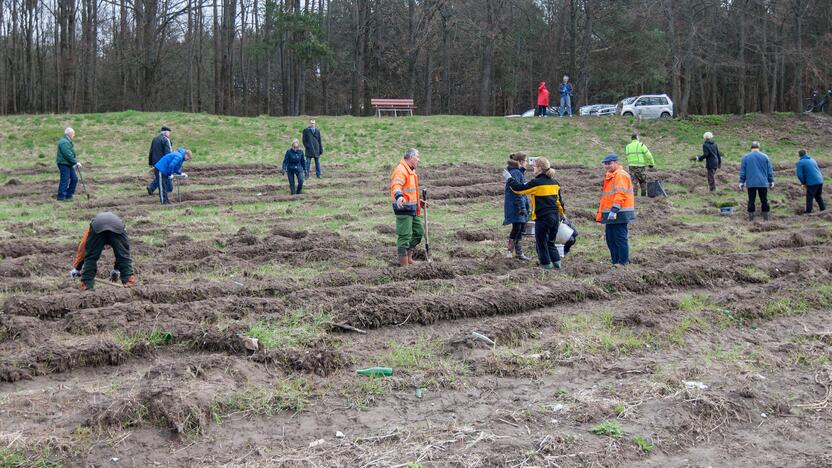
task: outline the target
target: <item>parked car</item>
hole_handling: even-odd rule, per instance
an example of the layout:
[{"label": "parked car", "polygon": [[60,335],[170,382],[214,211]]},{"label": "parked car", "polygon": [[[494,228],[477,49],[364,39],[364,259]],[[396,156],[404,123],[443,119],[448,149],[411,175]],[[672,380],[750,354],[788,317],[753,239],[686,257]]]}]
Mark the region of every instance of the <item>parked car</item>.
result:
[{"label": "parked car", "polygon": [[598,112],[604,109],[611,108],[609,107],[615,108],[615,104],[597,104],[591,105],[583,106],[579,108],[579,115],[586,116],[599,115]]},{"label": "parked car", "polygon": [[645,95],[627,98],[618,103],[616,112],[623,116],[640,116],[644,118],[669,118],[673,117],[673,102],[667,94],[659,95]]}]

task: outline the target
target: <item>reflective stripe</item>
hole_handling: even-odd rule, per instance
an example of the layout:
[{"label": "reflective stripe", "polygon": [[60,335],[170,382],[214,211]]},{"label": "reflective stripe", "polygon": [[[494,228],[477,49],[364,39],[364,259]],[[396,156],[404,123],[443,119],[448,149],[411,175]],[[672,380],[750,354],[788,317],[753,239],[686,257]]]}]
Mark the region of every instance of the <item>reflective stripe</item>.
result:
[{"label": "reflective stripe", "polygon": [[407,188],[403,189],[403,192],[408,193],[412,193],[417,191],[417,189],[415,188]]},{"label": "reflective stripe", "polygon": [[602,195],[614,195],[614,192],[602,192]]}]

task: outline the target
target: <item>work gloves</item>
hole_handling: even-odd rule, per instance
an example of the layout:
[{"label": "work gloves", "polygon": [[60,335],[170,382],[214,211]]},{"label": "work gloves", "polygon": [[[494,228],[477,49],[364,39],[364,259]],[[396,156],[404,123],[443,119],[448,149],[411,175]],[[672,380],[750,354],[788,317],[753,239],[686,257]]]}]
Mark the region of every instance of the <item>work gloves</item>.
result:
[{"label": "work gloves", "polygon": [[769,184],[769,188],[773,188],[774,186],[774,182],[772,182]]},{"label": "work gloves", "polygon": [[178,177],[184,178],[188,178],[188,175],[186,173],[182,173],[178,175],[180,176]]},{"label": "work gloves", "polygon": [[404,197],[400,197],[396,199],[396,205],[398,209],[403,209],[404,203]]},{"label": "work gloves", "polygon": [[74,167],[77,169],[80,169],[82,166],[83,165],[79,162],[77,162]]},{"label": "work gloves", "polygon": [[607,221],[613,221],[617,219],[617,213],[611,211],[608,215],[607,219],[609,220]]},{"label": "work gloves", "polygon": [[78,278],[81,276],[81,272],[75,268],[72,268],[69,272],[70,277],[74,279],[77,278]]},{"label": "work gloves", "polygon": [[745,189],[745,183],[739,183],[739,189],[741,190]]},{"label": "work gloves", "polygon": [[120,270],[113,268],[108,279],[112,282],[117,282],[120,278]]}]

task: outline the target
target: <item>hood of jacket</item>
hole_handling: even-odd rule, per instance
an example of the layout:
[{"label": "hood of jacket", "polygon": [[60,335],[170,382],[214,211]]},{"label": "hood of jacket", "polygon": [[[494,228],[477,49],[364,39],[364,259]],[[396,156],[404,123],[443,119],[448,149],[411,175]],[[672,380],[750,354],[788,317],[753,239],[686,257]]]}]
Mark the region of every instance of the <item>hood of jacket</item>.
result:
[{"label": "hood of jacket", "polygon": [[507,169],[511,170],[512,169],[519,169],[524,170],[526,169],[521,169],[520,166],[519,162],[514,160],[509,159],[506,163],[507,167]]}]

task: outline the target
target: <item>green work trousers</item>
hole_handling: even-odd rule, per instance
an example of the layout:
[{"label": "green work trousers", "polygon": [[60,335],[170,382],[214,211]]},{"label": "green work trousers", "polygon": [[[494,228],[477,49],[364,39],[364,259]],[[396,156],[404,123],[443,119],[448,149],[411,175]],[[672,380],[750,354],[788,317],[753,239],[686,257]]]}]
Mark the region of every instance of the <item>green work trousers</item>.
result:
[{"label": "green work trousers", "polygon": [[115,264],[119,271],[123,282],[127,280],[133,273],[129,241],[126,233],[119,234],[109,231],[102,231],[100,234],[90,230],[86,243],[85,257],[82,269],[82,281],[90,289],[94,288],[94,283],[97,270],[97,262],[105,246],[109,245],[112,247],[116,260]]},{"label": "green work trousers", "polygon": [[410,215],[396,215],[396,223],[397,245],[398,255],[402,256],[406,255],[408,249],[412,248],[420,243],[424,235],[424,227],[423,222],[420,216]]}]

